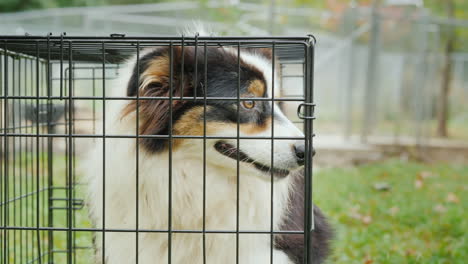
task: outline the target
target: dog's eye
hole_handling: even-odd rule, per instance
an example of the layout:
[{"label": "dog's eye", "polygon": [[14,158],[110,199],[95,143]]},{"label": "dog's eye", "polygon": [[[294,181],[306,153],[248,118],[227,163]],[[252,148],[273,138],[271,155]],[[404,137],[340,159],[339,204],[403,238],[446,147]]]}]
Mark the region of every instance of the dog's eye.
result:
[{"label": "dog's eye", "polygon": [[251,109],[255,107],[255,102],[253,101],[242,101],[242,103],[243,107],[247,109]]}]

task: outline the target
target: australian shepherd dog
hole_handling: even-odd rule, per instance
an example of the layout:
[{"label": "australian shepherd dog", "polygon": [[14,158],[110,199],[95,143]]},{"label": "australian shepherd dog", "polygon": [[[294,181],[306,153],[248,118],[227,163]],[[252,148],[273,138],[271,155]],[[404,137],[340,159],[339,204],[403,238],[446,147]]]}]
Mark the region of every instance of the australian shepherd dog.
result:
[{"label": "australian shepherd dog", "polygon": [[[145,49],[128,61],[128,66],[112,86],[113,96],[127,99],[105,101],[104,121],[101,133],[110,137],[98,139],[85,164],[89,195],[87,201],[95,226],[107,232],[97,232],[96,245],[97,263],[117,264],[152,263],[196,264],[201,263],[226,264],[233,263],[250,264],[273,263],[277,264],[304,263],[304,235],[293,232],[271,235],[270,230],[304,230],[304,181],[301,167],[304,163],[304,143],[300,140],[275,140],[272,154],[271,139],[274,130],[274,137],[303,137],[303,133],[271,101],[248,98],[271,98],[274,91],[279,95],[279,82],[273,71],[271,49],[240,49],[240,59],[236,48],[215,46],[183,47],[175,45]],[[315,226],[312,239],[313,263],[322,263],[329,251],[330,228],[319,209],[314,206]],[[207,100],[180,100],[180,96],[206,98]],[[222,100],[222,98],[237,98],[239,92],[242,100]],[[172,90],[172,101],[161,98],[170,96]],[[238,132],[242,140],[237,141]]]}]

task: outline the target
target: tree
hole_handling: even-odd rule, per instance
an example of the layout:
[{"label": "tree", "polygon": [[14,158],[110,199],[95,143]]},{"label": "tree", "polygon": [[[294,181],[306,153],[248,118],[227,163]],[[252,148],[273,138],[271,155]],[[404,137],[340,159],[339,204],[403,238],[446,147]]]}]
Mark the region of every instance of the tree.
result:
[{"label": "tree", "polygon": [[[451,57],[452,52],[453,54],[456,37],[455,31],[453,27],[449,27],[447,31],[447,35],[445,44],[444,61],[442,73],[442,79],[438,101],[439,103],[437,111],[437,135],[441,137],[447,137],[448,133],[447,124],[449,112],[449,98],[450,86],[452,78],[453,67]],[[445,0],[445,5],[447,17],[450,19],[455,19],[455,4],[453,0]]]},{"label": "tree", "polygon": [[457,19],[468,19],[468,1],[464,0],[430,0],[425,2],[432,12],[441,17],[441,40],[443,44],[443,58],[441,74],[441,83],[439,93],[437,109],[437,135],[441,137],[448,137],[448,124],[450,113],[450,107],[449,100],[452,81],[453,69],[453,63],[451,59],[453,52],[461,51],[465,52],[468,51],[468,45],[466,45],[468,38],[467,29],[456,25]]}]

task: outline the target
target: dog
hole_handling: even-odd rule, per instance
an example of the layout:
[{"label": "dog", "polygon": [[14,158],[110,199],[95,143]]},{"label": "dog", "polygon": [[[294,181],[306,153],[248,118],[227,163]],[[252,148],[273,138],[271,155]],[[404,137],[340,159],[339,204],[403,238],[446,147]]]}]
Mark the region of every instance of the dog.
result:
[{"label": "dog", "polygon": [[[96,263],[118,264],[139,263],[235,263],[250,264],[269,263],[282,264],[303,263],[305,247],[302,234],[270,234],[271,230],[304,230],[304,181],[302,165],[305,157],[303,140],[276,140],[271,148],[272,126],[276,137],[303,137],[303,133],[269,100],[255,100],[250,98],[271,98],[273,93],[279,94],[278,77],[272,71],[272,54],[270,49],[240,49],[240,59],[236,48],[213,46],[184,47],[173,45],[146,49],[130,59],[123,73],[111,87],[115,96],[127,99],[106,101],[101,133],[110,137],[98,139],[85,164],[88,190],[87,204],[95,226],[107,232],[96,232]],[[312,263],[322,263],[329,253],[332,231],[325,217],[315,206],[315,228],[312,234]],[[149,97],[169,97],[172,91],[172,100],[158,99],[148,100]],[[180,100],[181,96],[199,98],[192,100]],[[236,135],[251,138],[237,140]]]}]

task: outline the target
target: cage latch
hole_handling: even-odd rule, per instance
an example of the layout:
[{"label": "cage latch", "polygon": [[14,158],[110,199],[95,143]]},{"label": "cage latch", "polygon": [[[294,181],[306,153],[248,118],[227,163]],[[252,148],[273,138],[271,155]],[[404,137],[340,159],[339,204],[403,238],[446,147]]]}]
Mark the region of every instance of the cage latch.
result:
[{"label": "cage latch", "polygon": [[[315,108],[315,104],[313,103],[300,103],[297,109],[297,116],[301,119],[307,119],[311,120],[315,119],[314,112]],[[305,111],[303,112],[307,113],[311,113],[309,114],[305,114],[302,112],[302,108],[304,107]]]}]

